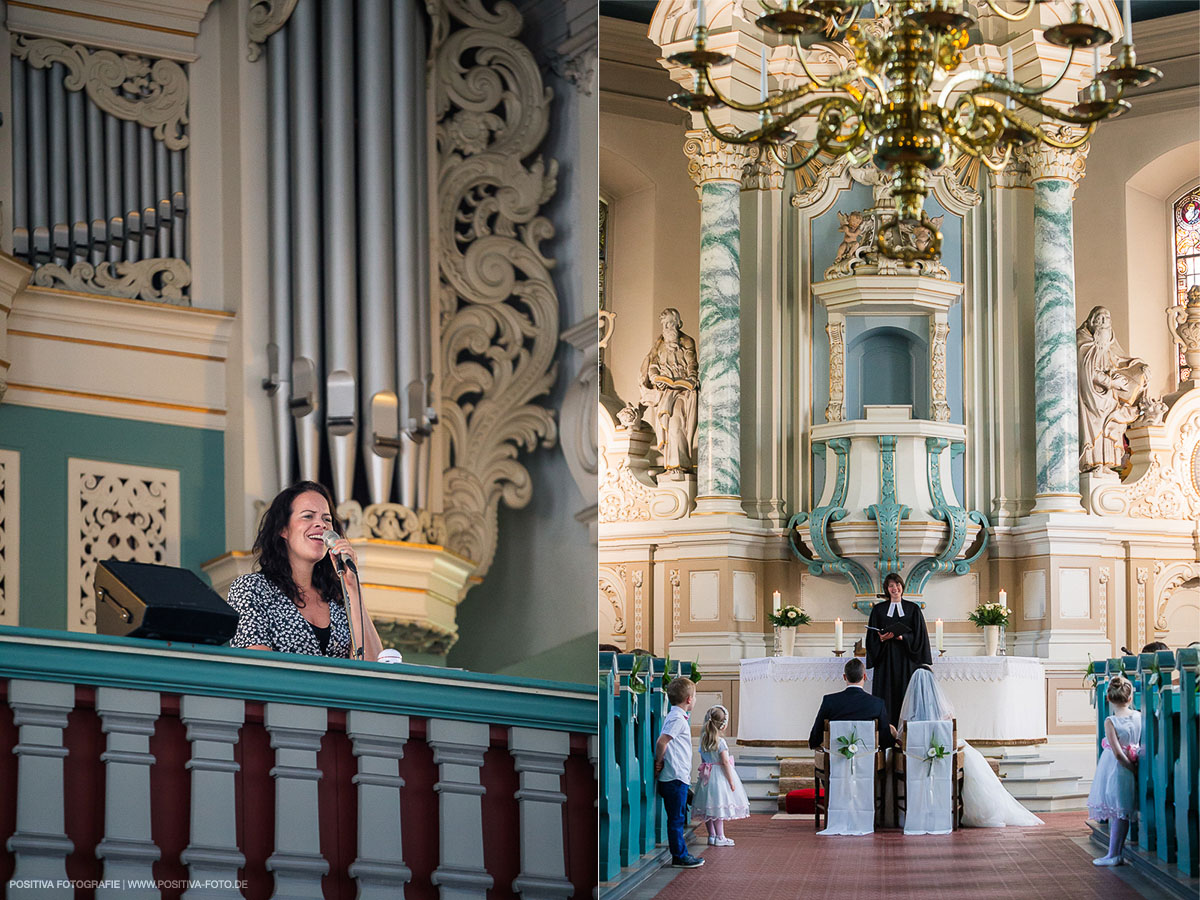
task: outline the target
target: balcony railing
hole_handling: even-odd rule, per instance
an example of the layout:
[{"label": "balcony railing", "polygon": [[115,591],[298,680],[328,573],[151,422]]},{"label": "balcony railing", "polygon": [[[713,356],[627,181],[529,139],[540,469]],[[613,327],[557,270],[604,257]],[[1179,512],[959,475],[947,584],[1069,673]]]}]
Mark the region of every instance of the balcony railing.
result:
[{"label": "balcony railing", "polygon": [[370,664],[291,655],[0,627],[0,861],[0,880],[10,897],[75,898],[77,887],[95,888],[95,897],[270,897],[379,898],[590,897],[597,881],[596,691],[586,686],[501,677],[421,666]]}]

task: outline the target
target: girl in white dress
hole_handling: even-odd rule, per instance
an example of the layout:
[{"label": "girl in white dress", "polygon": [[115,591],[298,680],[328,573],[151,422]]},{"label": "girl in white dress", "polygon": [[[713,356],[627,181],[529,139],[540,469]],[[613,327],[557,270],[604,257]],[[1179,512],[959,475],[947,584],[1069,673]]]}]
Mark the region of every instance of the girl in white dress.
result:
[{"label": "girl in white dress", "polygon": [[[960,738],[959,747],[963,752],[964,767],[962,824],[967,827],[1035,826],[1044,824],[1042,820],[1025,808],[1008,792],[981,753]],[[931,668],[921,667],[916,670],[910,680],[900,713],[901,728],[907,721],[927,721],[954,718],[954,709],[937,686]]]},{"label": "girl in white dress", "polygon": [[700,742],[700,761],[693,816],[704,820],[708,833],[708,844],[714,846],[734,846],[735,842],[724,835],[724,822],[728,819],[746,818],[750,815],[749,800],[737,774],[725,740],[721,735],[727,725],[728,711],[722,706],[718,705],[711,708],[706,714]]},{"label": "girl in white dress", "polygon": [[1108,819],[1110,832],[1108,855],[1092,860],[1096,866],[1114,866],[1122,864],[1121,856],[1130,821],[1136,813],[1136,768],[1142,728],[1141,714],[1129,708],[1133,693],[1132,683],[1118,674],[1110,682],[1106,693],[1112,712],[1105,720],[1105,736],[1087,804],[1090,818],[1097,820]]}]

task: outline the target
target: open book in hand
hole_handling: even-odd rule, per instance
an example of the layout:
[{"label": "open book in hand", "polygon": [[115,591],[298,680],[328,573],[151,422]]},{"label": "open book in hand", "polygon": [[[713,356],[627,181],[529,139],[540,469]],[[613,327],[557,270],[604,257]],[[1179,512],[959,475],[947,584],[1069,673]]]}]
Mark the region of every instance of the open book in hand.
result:
[{"label": "open book in hand", "polygon": [[904,621],[897,618],[885,619],[887,623],[884,627],[878,628],[868,625],[866,629],[883,634],[890,632],[898,637],[910,637],[913,633],[913,629]]}]

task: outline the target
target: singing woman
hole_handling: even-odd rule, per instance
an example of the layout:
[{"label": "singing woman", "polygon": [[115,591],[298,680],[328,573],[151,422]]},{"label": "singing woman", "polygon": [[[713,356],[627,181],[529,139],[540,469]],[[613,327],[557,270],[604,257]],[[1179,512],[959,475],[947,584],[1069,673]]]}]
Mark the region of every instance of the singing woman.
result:
[{"label": "singing woman", "polygon": [[[346,604],[332,556],[356,562],[355,553],[333,511],[332,497],[324,486],[305,480],[277,494],[263,517],[253,550],[257,556],[257,571],[237,578],[230,587],[227,601],[241,614],[231,646],[290,653],[346,658],[351,656],[350,622],[363,648],[363,659],[375,662],[383,645],[361,601],[361,590],[354,569],[345,566]],[[337,542],[327,548],[322,535],[332,529],[338,536]]]}]

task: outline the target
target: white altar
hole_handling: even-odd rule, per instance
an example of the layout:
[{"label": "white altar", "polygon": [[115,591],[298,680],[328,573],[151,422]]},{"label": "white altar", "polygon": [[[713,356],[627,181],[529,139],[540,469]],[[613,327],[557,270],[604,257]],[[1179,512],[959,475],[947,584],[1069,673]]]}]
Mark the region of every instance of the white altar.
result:
[{"label": "white altar", "polygon": [[[936,681],[955,708],[959,737],[971,741],[1025,741],[1046,739],[1045,673],[1041,661],[1033,657],[934,657],[933,668]],[[842,678],[846,657],[769,657],[741,660],[737,740],[765,743],[807,742],[823,696],[846,688]],[[866,688],[870,690],[871,669],[867,670]]]}]

